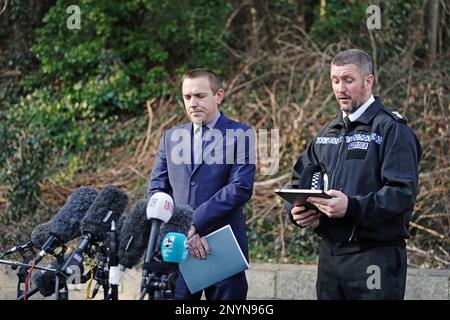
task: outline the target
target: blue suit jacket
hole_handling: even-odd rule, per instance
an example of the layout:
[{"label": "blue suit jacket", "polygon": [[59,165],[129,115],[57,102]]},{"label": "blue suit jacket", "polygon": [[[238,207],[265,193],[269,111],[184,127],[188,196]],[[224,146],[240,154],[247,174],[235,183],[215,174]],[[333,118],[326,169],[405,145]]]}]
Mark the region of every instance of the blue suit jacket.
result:
[{"label": "blue suit jacket", "polygon": [[[193,123],[183,124],[164,132],[159,147],[151,174],[147,189],[149,197],[154,193],[160,191],[172,194],[175,205],[190,205],[194,210],[194,217],[193,222],[199,235],[203,236],[226,225],[230,224],[245,256],[248,258],[248,247],[242,206],[251,198],[255,173],[255,164],[254,143],[242,137],[243,132],[254,137],[254,132],[250,127],[226,118],[222,113],[213,129],[217,133],[205,148],[216,151],[210,157],[206,156],[203,163],[198,165],[190,165]],[[245,148],[237,146],[245,140]],[[231,161],[226,161],[227,156],[232,156]],[[223,159],[214,163],[211,159]],[[231,134],[237,132],[242,134]]]}]

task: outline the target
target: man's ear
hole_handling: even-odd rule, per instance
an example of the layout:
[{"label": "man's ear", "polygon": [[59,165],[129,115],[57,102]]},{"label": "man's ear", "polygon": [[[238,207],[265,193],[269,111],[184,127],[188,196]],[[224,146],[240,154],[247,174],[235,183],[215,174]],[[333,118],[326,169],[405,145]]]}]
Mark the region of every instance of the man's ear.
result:
[{"label": "man's ear", "polygon": [[371,89],[373,88],[374,80],[374,76],[372,75],[367,75],[365,79],[365,84],[366,88]]},{"label": "man's ear", "polygon": [[217,103],[218,104],[219,104],[223,101],[225,93],[223,89],[218,89],[215,95]]}]

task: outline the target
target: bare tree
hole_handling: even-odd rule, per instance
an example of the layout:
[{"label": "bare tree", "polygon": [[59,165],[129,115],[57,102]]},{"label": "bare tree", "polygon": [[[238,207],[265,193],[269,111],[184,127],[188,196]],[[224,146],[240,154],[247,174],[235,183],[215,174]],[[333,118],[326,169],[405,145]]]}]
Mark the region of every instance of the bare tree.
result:
[{"label": "bare tree", "polygon": [[427,10],[428,14],[427,29],[427,33],[428,51],[427,53],[428,63],[431,64],[436,60],[436,56],[438,43],[438,38],[439,12],[439,8],[440,0],[429,0],[427,6],[428,6]]}]

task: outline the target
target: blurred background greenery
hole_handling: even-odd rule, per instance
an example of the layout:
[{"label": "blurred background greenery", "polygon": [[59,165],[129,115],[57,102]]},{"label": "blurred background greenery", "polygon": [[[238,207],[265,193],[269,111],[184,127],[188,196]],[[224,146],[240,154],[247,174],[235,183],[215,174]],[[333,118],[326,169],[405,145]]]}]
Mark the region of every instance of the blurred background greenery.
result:
[{"label": "blurred background greenery", "polygon": [[[229,0],[130,0],[126,1],[98,0],[32,0],[24,1],[0,0],[0,205],[0,247],[4,248],[20,240],[27,240],[33,227],[54,215],[74,189],[81,185],[102,186],[107,183],[118,185],[129,193],[132,203],[145,195],[145,188],[161,133],[164,129],[185,121],[179,89],[179,76],[191,67],[210,67],[222,76],[227,96],[223,109],[228,116],[252,125],[256,129],[279,128],[281,138],[279,171],[273,176],[261,176],[259,163],[254,195],[245,209],[252,262],[313,263],[317,261],[318,239],[312,230],[297,228],[290,224],[279,199],[274,196],[272,190],[287,183],[293,163],[321,125],[335,115],[338,107],[331,92],[329,77],[329,63],[336,52],[351,47],[359,47],[371,54],[375,64],[376,83],[374,92],[382,98],[385,104],[405,115],[423,145],[424,153],[420,168],[420,192],[411,223],[412,238],[408,243],[410,265],[444,268],[450,265],[450,234],[449,83],[450,6],[447,1],[431,0],[393,1],[321,0]],[[74,4],[81,8],[80,30],[69,30],[66,25],[68,6]],[[371,3],[381,8],[381,29],[368,30],[366,22],[372,13],[365,12]]]}]

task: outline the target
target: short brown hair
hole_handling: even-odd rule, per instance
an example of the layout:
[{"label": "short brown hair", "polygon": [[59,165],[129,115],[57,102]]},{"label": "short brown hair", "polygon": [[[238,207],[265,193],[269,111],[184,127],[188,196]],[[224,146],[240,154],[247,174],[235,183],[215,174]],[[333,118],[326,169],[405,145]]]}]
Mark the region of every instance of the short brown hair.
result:
[{"label": "short brown hair", "polygon": [[340,66],[349,64],[353,64],[357,66],[361,71],[367,75],[372,75],[372,64],[371,57],[365,52],[361,50],[357,49],[349,49],[338,53],[332,60],[331,65]]},{"label": "short brown hair", "polygon": [[182,82],[186,79],[193,79],[203,77],[207,77],[210,83],[210,85],[211,89],[214,94],[220,89],[221,89],[221,85],[219,76],[210,69],[206,68],[195,68],[197,69],[192,69],[183,74],[182,81]]}]

